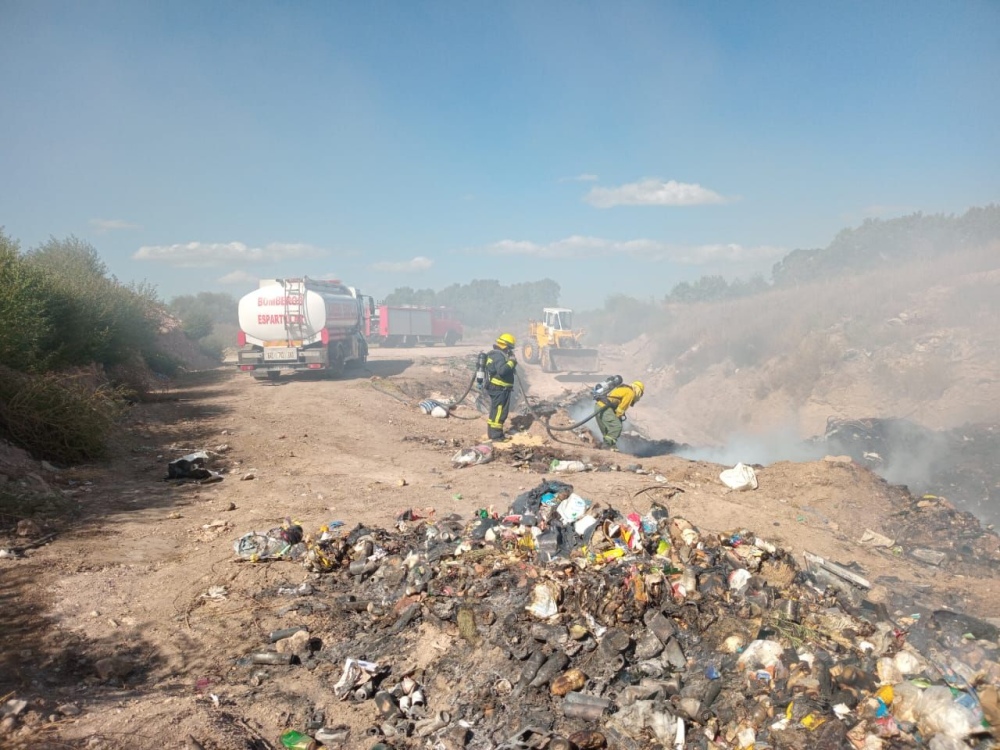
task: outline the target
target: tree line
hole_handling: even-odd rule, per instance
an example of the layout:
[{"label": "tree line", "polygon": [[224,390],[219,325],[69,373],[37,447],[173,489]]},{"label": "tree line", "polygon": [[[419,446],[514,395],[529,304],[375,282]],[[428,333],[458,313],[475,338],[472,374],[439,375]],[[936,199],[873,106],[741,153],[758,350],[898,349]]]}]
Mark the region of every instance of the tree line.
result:
[{"label": "tree line", "polygon": [[439,291],[428,289],[415,290],[410,287],[399,287],[386,297],[385,304],[398,305],[442,306],[456,309],[464,325],[474,329],[493,329],[506,326],[525,327],[528,317],[540,317],[543,307],[558,306],[561,288],[558,283],[548,278],[538,281],[516,283],[505,286],[496,280],[477,280],[464,284],[453,284]]}]

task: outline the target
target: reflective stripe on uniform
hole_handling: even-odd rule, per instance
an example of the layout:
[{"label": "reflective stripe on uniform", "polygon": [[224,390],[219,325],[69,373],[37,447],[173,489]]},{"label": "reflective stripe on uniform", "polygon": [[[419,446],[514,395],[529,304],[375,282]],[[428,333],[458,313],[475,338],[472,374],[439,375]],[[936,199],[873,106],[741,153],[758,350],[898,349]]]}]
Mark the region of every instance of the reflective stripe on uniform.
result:
[{"label": "reflective stripe on uniform", "polygon": [[500,419],[503,407],[501,406],[497,406],[496,415],[492,419],[488,419],[487,422],[489,426],[502,429],[503,425]]},{"label": "reflective stripe on uniform", "polygon": [[506,382],[498,378],[493,377],[490,381],[491,384],[503,387],[513,387],[513,382]]}]

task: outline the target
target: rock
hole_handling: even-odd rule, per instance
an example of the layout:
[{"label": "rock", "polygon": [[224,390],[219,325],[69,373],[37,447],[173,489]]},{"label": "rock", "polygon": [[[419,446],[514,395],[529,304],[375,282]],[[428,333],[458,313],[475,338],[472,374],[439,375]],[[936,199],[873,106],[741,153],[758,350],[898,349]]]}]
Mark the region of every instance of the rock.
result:
[{"label": "rock", "polygon": [[947,557],[945,553],[929,549],[919,548],[911,551],[911,556],[923,562],[936,566],[940,565]]},{"label": "rock", "polygon": [[81,709],[74,703],[66,703],[57,707],[56,711],[65,716],[77,716],[82,713]]},{"label": "rock", "polygon": [[37,537],[42,535],[42,531],[36,522],[30,519],[23,519],[17,522],[17,535],[21,537]]},{"label": "rock", "polygon": [[289,637],[276,642],[275,647],[278,653],[291,653],[296,654],[305,652],[309,650],[310,635],[308,631],[300,630]]},{"label": "rock", "polygon": [[40,462],[40,465],[43,470],[55,473],[59,471],[54,465],[47,461],[44,460]]},{"label": "rock", "polygon": [[94,664],[94,668],[101,680],[107,680],[115,678],[120,679],[124,679],[131,672],[134,667],[131,661],[122,657],[107,657],[99,660]]},{"label": "rock", "polygon": [[880,584],[878,584],[873,586],[866,592],[865,599],[873,604],[887,604],[890,600],[890,593],[887,587]]},{"label": "rock", "polygon": [[9,699],[3,706],[2,711],[0,711],[4,717],[16,717],[22,713],[27,708],[28,702],[22,699]]},{"label": "rock", "polygon": [[256,474],[255,470],[251,470],[242,475],[241,480],[243,481],[247,481],[256,479]]}]

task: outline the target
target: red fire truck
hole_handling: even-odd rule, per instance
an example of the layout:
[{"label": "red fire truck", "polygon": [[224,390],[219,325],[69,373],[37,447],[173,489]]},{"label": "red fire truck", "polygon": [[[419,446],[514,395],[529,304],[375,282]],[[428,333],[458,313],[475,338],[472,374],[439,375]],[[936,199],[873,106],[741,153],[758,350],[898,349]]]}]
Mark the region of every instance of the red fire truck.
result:
[{"label": "red fire truck", "polygon": [[366,317],[365,337],[369,343],[376,343],[384,347],[411,346],[418,344],[433,345],[440,342],[450,347],[463,338],[463,327],[455,310],[444,307],[429,307],[381,304],[376,306],[373,313]]}]

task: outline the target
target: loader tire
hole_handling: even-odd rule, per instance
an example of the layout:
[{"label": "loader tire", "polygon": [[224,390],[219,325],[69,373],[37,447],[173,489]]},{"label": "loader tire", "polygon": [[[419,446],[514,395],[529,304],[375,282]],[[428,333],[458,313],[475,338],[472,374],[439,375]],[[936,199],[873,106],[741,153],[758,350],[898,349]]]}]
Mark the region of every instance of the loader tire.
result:
[{"label": "loader tire", "polygon": [[552,362],[550,352],[548,348],[543,348],[541,355],[541,368],[544,372],[549,373],[556,372]]},{"label": "loader tire", "polygon": [[525,362],[531,364],[538,364],[539,360],[538,348],[532,343],[525,343],[522,347],[522,356]]}]

